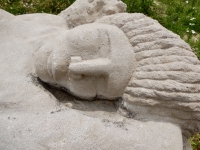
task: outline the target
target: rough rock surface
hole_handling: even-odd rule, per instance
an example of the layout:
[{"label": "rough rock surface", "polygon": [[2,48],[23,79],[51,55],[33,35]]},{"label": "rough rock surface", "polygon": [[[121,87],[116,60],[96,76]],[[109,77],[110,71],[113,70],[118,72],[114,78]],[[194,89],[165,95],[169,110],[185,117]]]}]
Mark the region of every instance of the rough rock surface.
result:
[{"label": "rough rock surface", "polygon": [[187,137],[195,133],[200,131],[200,62],[187,43],[181,40],[179,36],[164,28],[156,21],[142,14],[132,14],[123,13],[115,15],[105,16],[96,22],[114,25],[120,28],[127,36],[134,50],[137,63],[133,76],[127,87],[123,96],[124,105],[127,109],[135,114],[135,119],[144,119],[170,121],[179,123],[185,131],[183,132]]},{"label": "rough rock surface", "polygon": [[45,44],[35,53],[35,70],[37,75],[42,81],[67,89],[71,93],[77,96],[88,100],[92,100],[97,98],[101,98],[113,100],[120,97],[123,94],[126,87],[132,76],[135,64],[135,56],[132,47],[124,33],[116,27],[108,25],[94,23],[80,26],[70,30],[69,31],[65,30],[59,35],[55,38],[53,43],[51,43],[47,40]]},{"label": "rough rock surface", "polygon": [[43,24],[43,17],[50,21],[53,16],[53,22],[62,22],[62,18],[58,16],[56,17],[52,15],[37,14],[30,17],[36,18],[40,15],[39,20],[30,21],[26,21],[28,18],[24,16],[14,16],[0,9],[0,86],[0,149],[5,150],[10,150],[17,149],[21,150],[26,149],[33,150],[40,149],[81,150],[95,149],[126,150],[134,149],[135,150],[181,150],[183,145],[180,128],[173,124],[161,122],[141,122],[125,118],[115,113],[117,111],[112,102],[103,101],[85,102],[78,101],[59,91],[46,87],[31,74],[35,71],[31,67],[32,54],[42,45],[44,40],[54,41],[55,36],[59,34],[61,30],[68,29],[62,24],[54,26],[53,23]]},{"label": "rough rock surface", "polygon": [[77,26],[85,24],[94,22],[94,21],[103,16],[111,15],[112,14],[121,13],[126,11],[126,4],[125,4],[120,0],[76,0],[71,6],[64,10],[58,15],[62,17],[66,20],[66,21],[69,28],[73,28]]}]

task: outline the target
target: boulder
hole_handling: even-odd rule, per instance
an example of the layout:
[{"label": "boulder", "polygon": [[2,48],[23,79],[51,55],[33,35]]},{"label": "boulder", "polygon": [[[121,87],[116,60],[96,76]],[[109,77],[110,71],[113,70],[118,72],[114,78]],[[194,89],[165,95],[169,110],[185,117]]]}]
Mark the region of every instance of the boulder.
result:
[{"label": "boulder", "polygon": [[[106,149],[115,150],[119,149],[130,150],[130,149],[141,150],[145,149],[152,150],[167,150],[171,149],[176,150],[181,150],[183,146],[181,131],[179,126],[170,123],[150,121],[146,122],[142,122],[126,118],[118,114],[113,101],[97,101],[91,102],[85,101],[80,101],[59,90],[50,87],[35,76],[32,62],[34,54],[43,45],[46,40],[53,42],[56,35],[60,34],[68,28],[62,24],[54,26],[55,23],[43,24],[43,15],[47,20],[51,20],[50,17],[54,18],[53,22],[62,22],[62,18],[49,15],[41,14],[39,20],[32,20],[25,17],[17,16],[16,17],[0,9],[0,16],[4,16],[0,19],[0,70],[0,129],[0,149],[10,150],[17,149],[31,149],[29,150],[42,149],[78,150],[87,149]],[[39,17],[37,14],[30,17]]]}]

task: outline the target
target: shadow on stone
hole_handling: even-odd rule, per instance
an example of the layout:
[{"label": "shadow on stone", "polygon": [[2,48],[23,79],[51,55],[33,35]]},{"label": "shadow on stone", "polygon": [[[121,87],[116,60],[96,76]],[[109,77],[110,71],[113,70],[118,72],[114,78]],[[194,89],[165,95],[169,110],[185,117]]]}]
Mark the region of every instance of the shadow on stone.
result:
[{"label": "shadow on stone", "polygon": [[82,111],[98,111],[113,112],[117,112],[118,106],[119,101],[120,103],[120,98],[115,100],[107,100],[103,99],[97,100],[99,99],[90,100],[82,99],[71,94],[67,89],[61,88],[57,88],[46,83],[42,81],[36,76],[32,74],[30,74],[32,81],[35,85],[41,88],[46,92],[49,92],[50,96],[54,96],[58,101],[60,103],[66,106],[66,107],[70,107],[70,108]]}]

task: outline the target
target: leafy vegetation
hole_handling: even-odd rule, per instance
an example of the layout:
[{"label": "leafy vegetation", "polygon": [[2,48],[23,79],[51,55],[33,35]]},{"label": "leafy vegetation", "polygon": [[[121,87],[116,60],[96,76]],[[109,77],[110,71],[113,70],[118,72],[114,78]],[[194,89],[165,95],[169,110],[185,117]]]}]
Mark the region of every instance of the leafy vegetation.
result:
[{"label": "leafy vegetation", "polygon": [[123,2],[127,4],[127,12],[133,13],[134,12],[138,12],[143,13],[149,16],[152,16],[154,12],[152,8],[153,5],[154,7],[154,1],[152,0],[122,0]]},{"label": "leafy vegetation", "polygon": [[198,134],[197,134],[193,136],[190,138],[190,142],[192,146],[193,150],[200,150],[200,133]]},{"label": "leafy vegetation", "polygon": [[48,13],[57,14],[61,12],[63,10],[70,6],[75,0],[0,0],[0,8],[5,10],[15,15],[25,14],[32,13],[43,13],[41,12]]},{"label": "leafy vegetation", "polygon": [[159,21],[163,26],[177,34],[188,43],[189,43],[193,50],[195,52],[199,59],[200,59],[200,1],[198,0],[145,0],[121,0],[124,2],[128,5],[127,10],[129,12],[140,12],[145,14],[150,17]]},{"label": "leafy vegetation", "polygon": [[[190,44],[192,48],[200,60],[200,0],[121,0],[127,4],[127,11],[132,13],[135,12],[140,12],[145,14],[150,17],[159,21],[163,26],[177,34],[183,39]],[[57,14],[72,4],[76,0],[0,0],[0,8],[5,10],[15,15],[31,13],[41,13],[41,12]],[[200,150],[200,133],[190,138],[190,140],[193,150]]]}]

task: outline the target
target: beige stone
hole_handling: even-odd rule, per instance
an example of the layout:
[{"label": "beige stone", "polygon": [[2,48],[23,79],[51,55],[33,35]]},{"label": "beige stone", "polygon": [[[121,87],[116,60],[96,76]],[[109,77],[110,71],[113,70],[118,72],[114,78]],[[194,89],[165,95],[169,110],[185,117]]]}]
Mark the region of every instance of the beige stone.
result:
[{"label": "beige stone", "polygon": [[[45,17],[55,18],[53,21],[62,21],[62,18],[43,14],[40,16],[41,20],[28,21],[26,17],[18,16],[16,17],[0,9],[0,23],[0,51],[0,102],[0,149],[5,149],[9,150],[18,149],[22,150],[27,149],[33,150],[38,149],[82,150],[93,149],[128,150],[132,149],[139,150],[147,149],[152,150],[167,150],[171,149],[176,150],[181,150],[183,146],[181,131],[178,125],[174,125],[170,123],[158,122],[141,122],[131,119],[126,118],[118,114],[113,101],[97,101],[91,102],[85,101],[79,101],[61,91],[43,86],[39,80],[33,75],[34,71],[31,67],[31,61],[34,53],[48,40],[53,43],[58,35],[62,34],[63,30],[67,30],[67,27],[63,26],[62,23],[55,28],[54,23],[44,24],[42,15]],[[75,64],[83,59],[78,56],[73,56],[70,61]],[[38,17],[37,13],[36,15],[30,17]]]},{"label": "beige stone", "polygon": [[104,17],[103,17],[96,22],[101,23],[105,23],[119,27],[129,39],[135,53],[137,65],[132,78],[127,86],[123,95],[123,103],[125,108],[135,114],[135,119],[144,120],[157,120],[177,123],[181,125],[184,133],[187,137],[200,131],[200,93],[199,95],[200,87],[200,62],[193,52],[188,44],[182,40],[179,36],[164,28],[156,21],[142,14],[131,14],[123,13]]},{"label": "beige stone", "polygon": [[51,43],[47,40],[45,44],[39,49],[35,55],[35,69],[36,73],[41,80],[50,84],[63,87],[70,91],[70,93],[82,98],[87,99],[101,98],[108,99],[114,99],[119,97],[123,94],[126,87],[130,79],[131,79],[134,68],[135,63],[134,59],[135,59],[134,53],[130,44],[127,38],[122,31],[117,28],[113,26],[101,24],[92,24],[84,25],[75,28],[68,31],[63,31],[63,33],[54,39],[54,43]]},{"label": "beige stone", "polygon": [[[65,149],[67,144],[70,149],[86,149],[92,144],[88,141],[95,141],[92,149],[125,149],[155,149],[178,150],[183,148],[181,133],[177,123],[181,128],[184,136],[184,150],[188,150],[189,146],[186,139],[193,134],[200,131],[200,98],[199,94],[200,88],[200,63],[188,44],[181,40],[179,36],[161,26],[157,21],[138,13],[133,14],[119,13],[116,3],[123,5],[120,1],[83,1],[78,0],[71,7],[62,12],[59,16],[44,14],[37,14],[14,16],[0,9],[0,39],[1,43],[0,60],[1,64],[0,89],[1,110],[2,116],[1,131],[1,148],[6,149],[7,144],[3,137],[8,137],[10,145],[9,149],[21,144],[25,138],[25,144],[20,147],[34,147],[54,149]],[[96,107],[103,107],[97,103],[89,107],[84,108],[89,103],[78,101],[79,106],[67,101],[57,104],[61,96],[63,100],[69,100],[64,94],[56,98],[31,78],[30,73],[34,73],[34,70],[41,80],[57,87],[64,87],[75,95],[84,98],[91,99],[95,97],[111,99],[122,96],[122,103],[118,111],[125,116],[134,118],[128,119],[108,113],[113,107],[105,108],[103,115],[101,111],[95,112]],[[26,139],[27,135],[31,133],[26,133],[25,126],[33,127],[37,134],[32,133],[33,137]],[[110,143],[106,143],[111,136],[115,138]],[[77,107],[83,111],[74,110],[68,107]],[[57,113],[56,117],[49,115],[49,112]],[[106,14],[103,9],[110,6]],[[73,132],[69,136],[61,133],[68,133]],[[148,143],[143,144],[142,137]],[[31,142],[35,137],[38,141]],[[16,118],[21,118],[13,124]],[[46,122],[45,127],[40,126]],[[93,9],[98,8],[93,14]],[[90,108],[92,112],[86,112]],[[44,135],[45,129],[49,129]],[[47,140],[41,140],[47,136]],[[156,142],[158,139],[163,142]],[[86,138],[86,134],[91,135]],[[56,137],[54,142],[52,137]],[[58,143],[62,140],[66,142]],[[15,113],[17,117],[12,115]]]},{"label": "beige stone", "polygon": [[66,21],[69,28],[73,28],[77,26],[85,24],[94,22],[94,21],[103,16],[111,15],[112,14],[121,13],[126,11],[126,4],[125,4],[120,0],[76,0],[71,6],[64,10],[58,15],[62,17],[66,20]]}]

